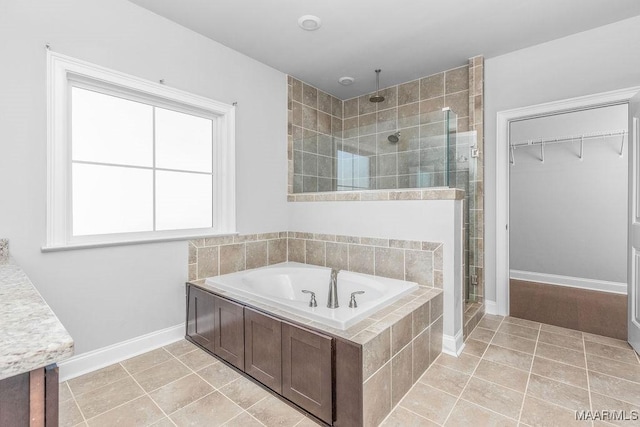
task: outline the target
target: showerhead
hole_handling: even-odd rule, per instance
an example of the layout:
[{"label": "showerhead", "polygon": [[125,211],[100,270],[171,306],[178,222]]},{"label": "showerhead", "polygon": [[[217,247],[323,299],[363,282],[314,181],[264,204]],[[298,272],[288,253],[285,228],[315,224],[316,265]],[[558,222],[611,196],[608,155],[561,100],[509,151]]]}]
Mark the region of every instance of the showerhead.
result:
[{"label": "showerhead", "polygon": [[381,69],[377,69],[375,70],[376,76],[376,88],[377,86],[376,94],[370,97],[369,100],[370,102],[377,103],[384,101],[385,98],[383,96],[379,95],[379,75],[381,71]]},{"label": "showerhead", "polygon": [[401,133],[402,132],[398,131],[397,132],[393,134],[388,136],[388,141],[392,143],[396,143],[399,142],[400,137]]}]

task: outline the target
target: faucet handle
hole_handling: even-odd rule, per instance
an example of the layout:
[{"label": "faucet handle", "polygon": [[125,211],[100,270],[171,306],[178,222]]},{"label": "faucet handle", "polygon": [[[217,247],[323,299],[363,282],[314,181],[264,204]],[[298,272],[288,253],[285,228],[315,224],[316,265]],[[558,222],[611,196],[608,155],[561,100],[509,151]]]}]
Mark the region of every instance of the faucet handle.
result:
[{"label": "faucet handle", "polygon": [[317,307],[317,302],[315,297],[315,293],[311,291],[307,290],[303,290],[300,292],[311,294],[311,298],[309,303],[309,307]]},{"label": "faucet handle", "polygon": [[351,295],[349,304],[349,308],[357,308],[357,304],[355,296],[356,295],[365,293],[365,291],[355,291],[357,292],[352,292]]}]

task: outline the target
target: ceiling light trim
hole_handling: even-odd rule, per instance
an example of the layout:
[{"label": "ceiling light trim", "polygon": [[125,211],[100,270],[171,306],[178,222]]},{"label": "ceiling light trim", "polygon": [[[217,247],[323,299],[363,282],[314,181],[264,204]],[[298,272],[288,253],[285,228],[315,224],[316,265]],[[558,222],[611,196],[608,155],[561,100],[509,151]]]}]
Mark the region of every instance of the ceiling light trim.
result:
[{"label": "ceiling light trim", "polygon": [[298,20],[298,24],[303,30],[308,31],[314,31],[320,28],[322,24],[321,20],[319,17],[312,15],[302,15]]}]

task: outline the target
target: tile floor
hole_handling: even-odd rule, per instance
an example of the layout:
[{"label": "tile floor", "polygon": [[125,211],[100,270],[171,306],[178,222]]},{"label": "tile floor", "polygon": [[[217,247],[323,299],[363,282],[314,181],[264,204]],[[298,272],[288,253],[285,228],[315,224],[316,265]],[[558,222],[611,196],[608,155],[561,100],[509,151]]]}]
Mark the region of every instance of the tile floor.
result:
[{"label": "tile floor", "polygon": [[[486,315],[469,337],[462,355],[458,358],[441,354],[384,422],[382,426],[565,426],[575,424],[586,426],[608,426],[606,422],[576,421],[575,410],[625,410],[628,416],[640,409],[640,360],[634,351],[623,341],[514,318]],[[178,342],[60,384],[60,426],[66,426],[254,426],[315,426],[312,420],[186,341]],[[623,426],[640,425],[640,421],[610,421]]]}]

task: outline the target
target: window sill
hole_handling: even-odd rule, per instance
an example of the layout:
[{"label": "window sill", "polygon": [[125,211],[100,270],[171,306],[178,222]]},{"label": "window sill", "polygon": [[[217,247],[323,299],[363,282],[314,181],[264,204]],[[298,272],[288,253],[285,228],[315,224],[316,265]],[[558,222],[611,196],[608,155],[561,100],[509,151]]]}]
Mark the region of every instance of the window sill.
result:
[{"label": "window sill", "polygon": [[232,233],[202,234],[185,234],[177,236],[172,236],[145,238],[125,240],[94,242],[72,243],[61,245],[49,245],[41,247],[41,252],[45,253],[50,252],[68,251],[77,250],[98,248],[120,246],[125,246],[143,244],[148,244],[179,241],[185,241],[193,239],[226,236],[234,236],[238,235],[237,231]]}]

